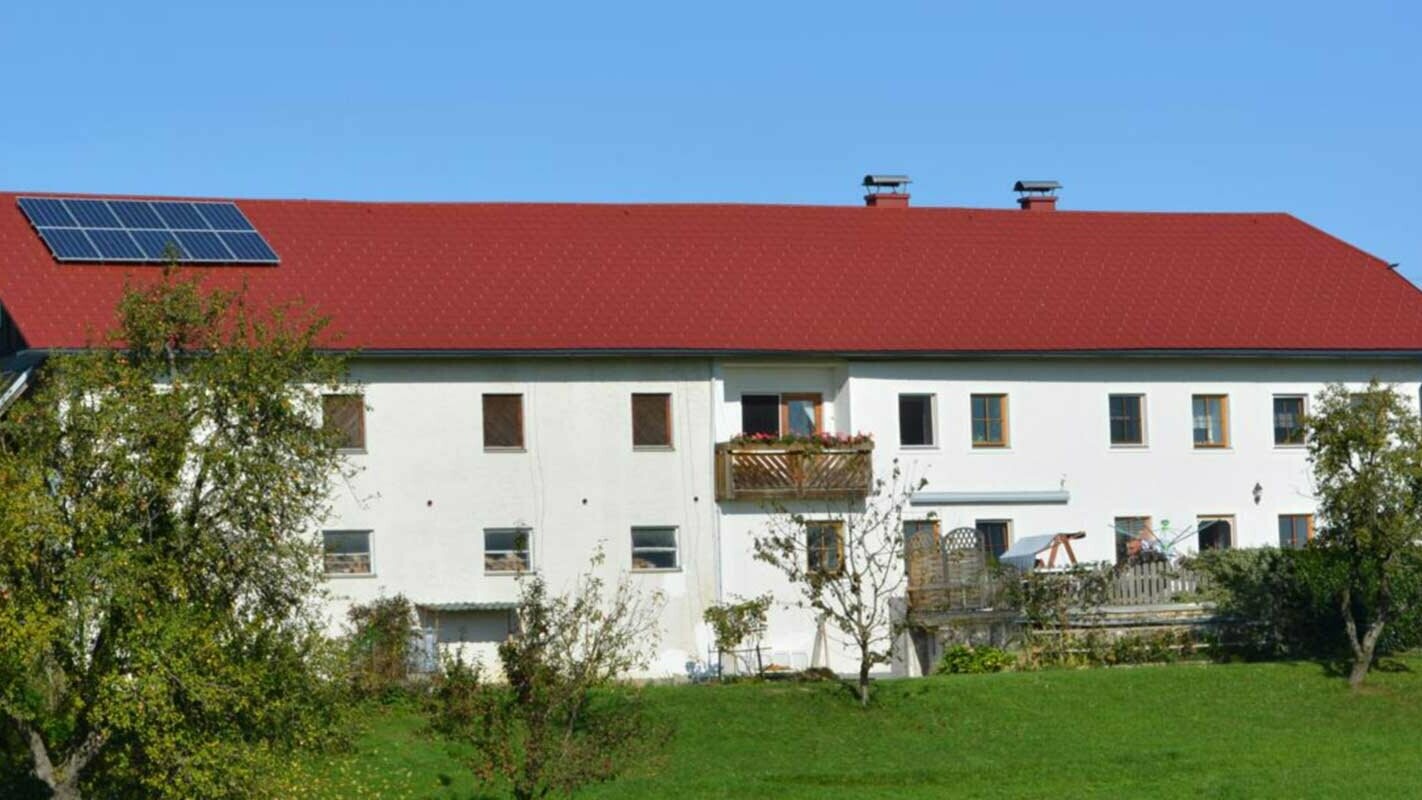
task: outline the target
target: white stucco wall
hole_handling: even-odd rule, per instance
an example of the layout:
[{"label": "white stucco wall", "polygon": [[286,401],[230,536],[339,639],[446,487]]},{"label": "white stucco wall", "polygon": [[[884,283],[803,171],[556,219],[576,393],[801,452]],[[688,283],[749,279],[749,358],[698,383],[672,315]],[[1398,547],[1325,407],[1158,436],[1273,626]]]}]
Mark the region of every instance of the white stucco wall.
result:
[{"label": "white stucco wall", "polygon": [[[375,576],[331,579],[336,624],[349,601],[402,592],[418,603],[504,602],[517,596],[513,577],[483,574],[483,529],[522,526],[533,528],[534,566],[558,589],[584,569],[596,543],[605,541],[609,578],[630,568],[630,529],[637,525],[677,526],[682,568],[672,573],[634,573],[635,582],[667,593],[660,654],[651,675],[683,675],[685,660],[705,657],[709,637],[700,613],[719,597],[777,595],[765,646],[771,659],[796,667],[808,662],[816,633],[810,614],[793,606],[799,595],[773,569],[752,559],[751,538],[767,521],[758,505],[715,502],[713,445],[740,431],[740,395],[781,392],[820,392],[826,430],[874,434],[876,475],[887,476],[895,457],[910,476],[928,478],[927,491],[1068,490],[1070,501],[1055,505],[916,506],[914,516],[936,511],[945,530],[984,519],[1011,519],[1013,537],[1070,530],[1087,531],[1076,550],[1081,561],[1114,559],[1113,518],[1138,515],[1188,528],[1202,515],[1232,515],[1236,522],[1236,547],[1275,544],[1278,515],[1314,511],[1305,451],[1272,444],[1272,396],[1315,393],[1331,380],[1361,385],[1376,376],[1416,398],[1422,370],[1415,361],[1294,358],[1186,359],[1145,358],[870,361],[715,360],[698,358],[470,359],[357,360],[353,376],[365,385],[367,452],[351,457],[361,474],[338,488],[329,529],[371,529]],[[481,394],[524,394],[526,448],[521,452],[486,452],[482,445]],[[629,396],[635,392],[669,392],[673,399],[674,448],[664,452],[632,449]],[[1008,394],[1010,446],[987,451],[970,446],[969,394],[985,392]],[[1112,448],[1108,439],[1107,395],[1136,392],[1146,396],[1146,446]],[[1229,395],[1229,448],[1197,450],[1191,436],[1191,394]],[[898,394],[934,394],[936,443],[931,449],[898,446]],[[834,653],[833,667],[848,672],[854,664],[843,650]],[[1263,490],[1258,504],[1251,495],[1256,482]],[[491,655],[490,642],[474,648]]]}]

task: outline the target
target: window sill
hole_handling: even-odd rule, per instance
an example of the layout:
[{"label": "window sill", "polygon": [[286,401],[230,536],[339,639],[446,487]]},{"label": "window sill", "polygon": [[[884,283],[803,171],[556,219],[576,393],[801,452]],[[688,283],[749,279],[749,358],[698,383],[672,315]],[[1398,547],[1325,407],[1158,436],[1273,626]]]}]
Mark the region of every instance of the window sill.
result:
[{"label": "window sill", "polygon": [[337,448],[336,452],[340,455],[364,455],[368,453],[367,449],[363,446],[358,448]]},{"label": "window sill", "polygon": [[973,444],[971,448],[973,452],[1007,452],[1011,451],[1011,446],[1007,444]]},{"label": "window sill", "polygon": [[539,572],[535,569],[520,571],[485,571],[482,573],[484,577],[497,578],[518,578],[524,576],[532,576]]},{"label": "window sill", "polygon": [[644,568],[642,569],[634,568],[629,571],[634,574],[666,574],[679,573],[683,572],[683,568],[679,567],[673,568]]},{"label": "window sill", "polygon": [[671,445],[633,445],[633,452],[674,452],[675,448]]},{"label": "window sill", "polygon": [[1232,446],[1228,445],[1196,445],[1192,448],[1194,452],[1209,453],[1216,453],[1229,452],[1233,450]]},{"label": "window sill", "polygon": [[1276,443],[1273,450],[1285,452],[1307,452],[1307,443],[1293,444],[1278,444]]},{"label": "window sill", "polygon": [[932,452],[940,450],[939,446],[935,444],[918,445],[900,444],[900,451],[913,452]]},{"label": "window sill", "polygon": [[1109,449],[1113,451],[1124,452],[1141,452],[1148,451],[1149,447],[1148,443],[1113,443],[1109,445]]},{"label": "window sill", "polygon": [[526,447],[511,447],[485,446],[483,450],[487,453],[523,453],[527,452]]}]

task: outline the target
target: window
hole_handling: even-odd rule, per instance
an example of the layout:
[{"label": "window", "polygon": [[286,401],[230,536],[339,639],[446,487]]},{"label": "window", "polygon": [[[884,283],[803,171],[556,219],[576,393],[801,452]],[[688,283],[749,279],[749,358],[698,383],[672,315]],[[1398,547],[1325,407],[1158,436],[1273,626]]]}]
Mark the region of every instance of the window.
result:
[{"label": "window", "polygon": [[1222,448],[1228,446],[1228,397],[1224,395],[1194,395],[1192,399],[1193,421],[1193,435],[1195,448]]},{"label": "window", "polygon": [[1274,444],[1280,446],[1293,446],[1305,444],[1305,436],[1303,425],[1303,418],[1305,411],[1305,398],[1301,396],[1275,396],[1273,402]]},{"label": "window", "polygon": [[1145,443],[1144,432],[1143,403],[1143,395],[1110,395],[1108,399],[1110,423],[1110,444],[1115,445],[1141,445]]},{"label": "window", "polygon": [[484,572],[489,573],[514,573],[525,572],[531,569],[531,530],[524,528],[492,529],[484,531]]},{"label": "window", "polygon": [[912,547],[918,538],[925,537],[936,540],[939,529],[939,520],[904,520],[903,525],[903,533],[906,546]]},{"label": "window", "polygon": [[521,449],[524,445],[522,394],[483,394],[483,422],[484,446],[488,449]]},{"label": "window", "polygon": [[1230,549],[1234,543],[1234,517],[1201,517],[1197,526],[1198,540],[1198,547],[1200,551],[1220,549]]},{"label": "window", "polygon": [[673,570],[679,567],[677,540],[677,531],[675,527],[638,527],[632,529],[632,569],[644,571],[655,570]]},{"label": "window", "polygon": [[672,447],[671,414],[671,394],[632,394],[632,426],[634,447],[667,448]]},{"label": "window", "polygon": [[809,572],[830,577],[839,575],[843,568],[843,543],[842,522],[805,522],[807,541],[807,567]]},{"label": "window", "polygon": [[971,398],[972,442],[974,447],[1003,447],[1007,445],[1008,437],[1007,412],[1007,396],[1003,394],[973,394]]},{"label": "window", "polygon": [[784,434],[814,434],[823,430],[821,395],[812,393],[789,394],[741,395],[742,432],[748,434],[767,434],[773,436]]},{"label": "window", "polygon": [[1279,541],[1279,548],[1302,548],[1314,537],[1314,520],[1312,514],[1294,514],[1292,515],[1280,515],[1278,519]]},{"label": "window", "polygon": [[1144,544],[1144,537],[1150,532],[1151,518],[1146,516],[1139,517],[1115,517],[1114,522],[1116,541],[1116,562],[1120,564],[1125,563],[1140,555]]},{"label": "window", "polygon": [[935,444],[933,414],[934,396],[929,394],[900,394],[899,399],[899,413],[900,441],[902,446],[931,446]]},{"label": "window", "polygon": [[974,524],[981,537],[986,552],[995,559],[1000,558],[1010,545],[1010,534],[1011,524],[1010,520],[979,520]]},{"label": "window", "polygon": [[329,394],[322,397],[323,414],[322,418],[323,428],[334,433],[337,438],[339,448],[343,450],[363,450],[365,446],[364,400],[362,396],[357,394]]},{"label": "window", "polygon": [[372,575],[372,566],[370,540],[372,534],[368,531],[324,531],[323,536],[323,549],[324,571],[327,576]]}]

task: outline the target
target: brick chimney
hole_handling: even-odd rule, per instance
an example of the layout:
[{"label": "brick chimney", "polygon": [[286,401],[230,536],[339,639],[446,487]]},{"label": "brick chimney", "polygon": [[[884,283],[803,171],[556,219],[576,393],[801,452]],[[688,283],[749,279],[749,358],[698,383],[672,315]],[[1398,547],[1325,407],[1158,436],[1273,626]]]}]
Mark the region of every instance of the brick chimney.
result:
[{"label": "brick chimney", "polygon": [[1020,208],[1027,211],[1055,211],[1058,198],[1054,194],[1061,186],[1058,182],[1047,180],[1034,181],[1030,180],[1018,180],[1014,186],[1014,190],[1019,194],[1018,201]]},{"label": "brick chimney", "polygon": [[907,175],[871,175],[864,176],[862,184],[867,191],[863,198],[867,207],[898,208],[909,208],[910,197],[905,188],[911,182]]}]

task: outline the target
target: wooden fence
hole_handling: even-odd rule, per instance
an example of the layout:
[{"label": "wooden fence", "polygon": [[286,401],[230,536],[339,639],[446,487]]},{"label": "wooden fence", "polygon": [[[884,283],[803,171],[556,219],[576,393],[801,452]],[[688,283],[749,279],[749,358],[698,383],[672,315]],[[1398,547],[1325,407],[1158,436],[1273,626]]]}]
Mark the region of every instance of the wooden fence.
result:
[{"label": "wooden fence", "polygon": [[[930,550],[927,542],[911,542],[909,548],[908,604],[911,609],[941,611],[972,611],[989,609],[1002,604],[1007,586],[1002,581],[1017,580],[1011,572],[997,574],[980,568],[960,552],[940,547]],[[1115,566],[1112,570],[1105,601],[1107,606],[1149,606],[1196,600],[1202,587],[1201,576],[1180,566],[1174,566],[1162,561]]]},{"label": "wooden fence", "polygon": [[1193,595],[1201,589],[1200,576],[1184,568],[1159,561],[1133,564],[1117,568],[1109,594],[1109,605],[1151,605],[1175,602],[1183,595]]}]

